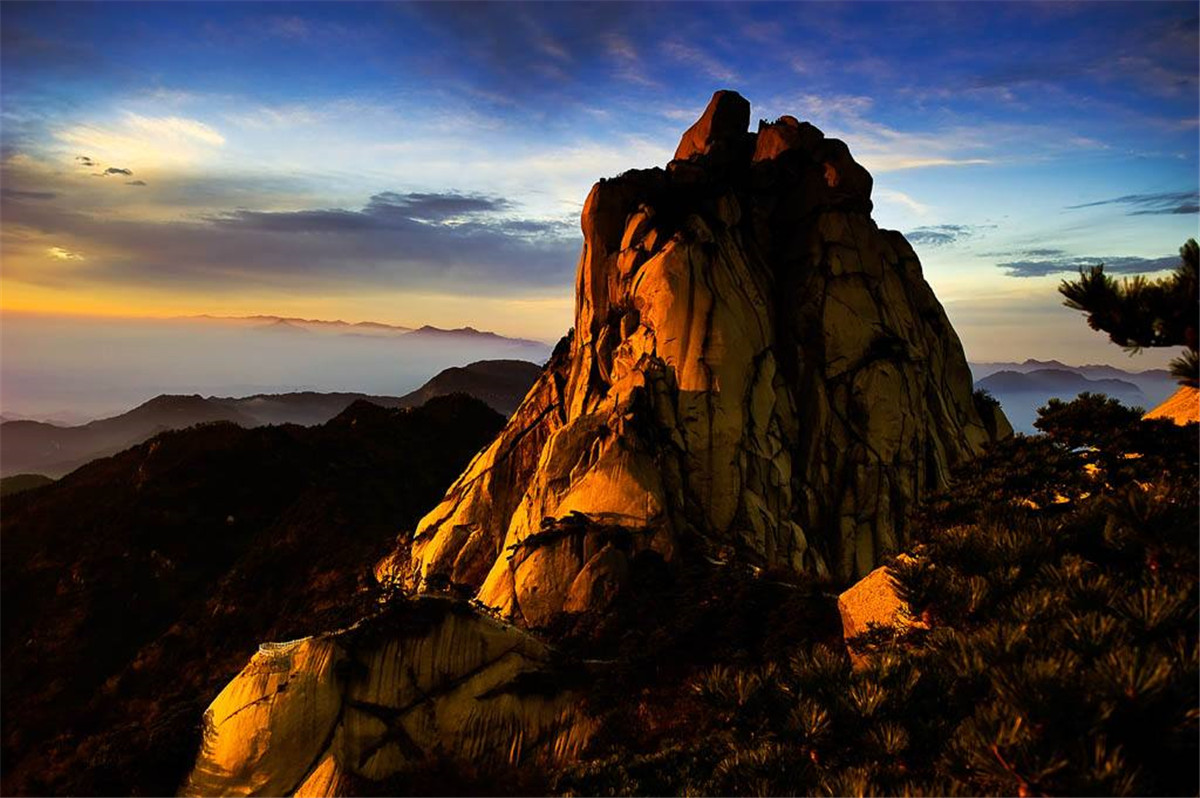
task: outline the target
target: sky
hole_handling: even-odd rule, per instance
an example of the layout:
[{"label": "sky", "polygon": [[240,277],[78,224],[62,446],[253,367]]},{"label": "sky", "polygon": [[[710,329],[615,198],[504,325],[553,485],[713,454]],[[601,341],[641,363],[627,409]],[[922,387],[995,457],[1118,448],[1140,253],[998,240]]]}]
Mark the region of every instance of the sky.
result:
[{"label": "sky", "polygon": [[843,140],[874,176],[875,221],[909,236],[972,361],[1046,358],[1150,368],[1176,353],[1147,353],[1134,363],[1061,304],[1054,287],[1084,264],[1104,261],[1112,272],[1160,274],[1178,261],[1178,247],[1197,232],[1198,28],[1196,3],[818,3],[722,4],[48,3],[0,4],[0,311],[130,317],[269,314],[402,324],[475,327],[553,342],[571,325],[581,206],[593,181],[633,168],[664,165],[715,89],[734,88],[751,101],[753,119],[792,114]]}]

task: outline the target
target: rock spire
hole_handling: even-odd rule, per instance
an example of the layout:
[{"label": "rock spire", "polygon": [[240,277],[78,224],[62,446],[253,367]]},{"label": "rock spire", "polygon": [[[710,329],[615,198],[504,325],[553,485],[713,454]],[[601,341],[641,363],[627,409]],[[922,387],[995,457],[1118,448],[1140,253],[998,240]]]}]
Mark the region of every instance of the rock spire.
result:
[{"label": "rock spire", "polygon": [[685,548],[719,560],[733,556],[757,565],[852,579],[864,575],[908,537],[910,512],[921,498],[946,486],[951,467],[978,454],[997,425],[982,418],[960,342],[923,275],[917,256],[901,234],[879,229],[870,217],[872,179],[843,143],[788,115],[748,133],[750,104],[734,91],[719,91],[682,139],[667,169],[634,170],[595,184],[581,213],[584,244],[577,272],[575,324],[502,434],[477,458],[417,528],[409,559],[407,544],[377,566],[377,577],[416,588],[451,583],[465,587],[504,616],[537,627],[559,612],[596,608],[624,588],[634,557],[655,557],[669,563]]}]

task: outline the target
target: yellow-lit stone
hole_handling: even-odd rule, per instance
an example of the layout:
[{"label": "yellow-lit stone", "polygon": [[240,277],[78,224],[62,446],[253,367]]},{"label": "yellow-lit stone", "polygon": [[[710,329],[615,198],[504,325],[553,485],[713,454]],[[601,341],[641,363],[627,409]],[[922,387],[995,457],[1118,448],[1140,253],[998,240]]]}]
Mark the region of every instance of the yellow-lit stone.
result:
[{"label": "yellow-lit stone", "polygon": [[525,632],[450,601],[429,597],[419,599],[396,615],[366,621],[351,629],[280,645],[265,645],[207,709],[201,754],[181,793],[185,795],[332,795],[341,793],[348,775],[377,780],[401,774],[435,752],[471,760],[477,764],[550,760],[572,755],[588,740],[594,725],[578,708],[578,696],[567,690],[514,691],[518,678],[554,679],[547,646]]},{"label": "yellow-lit stone", "polygon": [[[972,397],[972,381],[960,343],[921,271],[916,255],[900,234],[879,229],[869,216],[871,179],[842,144],[789,117],[761,128],[758,151],[751,135],[735,128],[745,101],[722,93],[681,141],[678,160],[667,170],[632,171],[594,185],[582,212],[583,247],[577,271],[574,331],[507,427],[417,528],[409,572],[391,558],[378,566],[382,576],[412,572],[411,588],[441,576],[475,590],[477,598],[509,617],[534,626],[567,609],[585,611],[588,594],[608,602],[607,591],[571,590],[589,559],[566,542],[513,556],[514,546],[574,513],[593,525],[621,525],[642,545],[670,555],[684,529],[715,549],[735,544],[752,562],[859,579],[906,540],[911,511],[925,494],[946,487],[952,470],[1008,430],[1001,413],[984,423]],[[724,180],[740,169],[754,180]],[[829,166],[837,173],[836,186],[825,178]]]},{"label": "yellow-lit stone", "polygon": [[1151,419],[1162,418],[1168,419],[1181,426],[1190,423],[1200,422],[1200,390],[1187,386],[1181,386],[1172,396],[1146,414],[1145,418]]}]

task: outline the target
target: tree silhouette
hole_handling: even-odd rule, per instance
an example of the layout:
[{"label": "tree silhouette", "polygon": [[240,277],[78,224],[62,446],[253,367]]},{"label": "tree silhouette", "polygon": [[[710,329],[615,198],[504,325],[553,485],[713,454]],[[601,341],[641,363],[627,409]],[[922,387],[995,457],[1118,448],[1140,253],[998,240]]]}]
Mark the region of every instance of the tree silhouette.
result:
[{"label": "tree silhouette", "polygon": [[1172,276],[1152,281],[1140,276],[1118,280],[1105,274],[1103,264],[1080,271],[1079,280],[1064,280],[1059,288],[1067,306],[1086,313],[1089,326],[1096,330],[1107,332],[1112,342],[1134,353],[1148,347],[1185,346],[1185,352],[1170,363],[1171,374],[1182,384],[1197,388],[1200,375],[1200,361],[1197,356],[1197,318],[1200,313],[1200,295],[1198,291],[1198,268],[1200,250],[1195,239],[1189,239],[1180,249],[1181,261]]}]

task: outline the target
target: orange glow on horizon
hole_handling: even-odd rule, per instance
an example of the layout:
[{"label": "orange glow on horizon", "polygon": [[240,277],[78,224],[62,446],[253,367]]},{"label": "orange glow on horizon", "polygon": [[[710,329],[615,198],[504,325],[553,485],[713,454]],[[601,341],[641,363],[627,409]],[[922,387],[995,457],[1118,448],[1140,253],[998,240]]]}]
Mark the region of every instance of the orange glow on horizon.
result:
[{"label": "orange glow on horizon", "polygon": [[4,279],[0,284],[0,314],[159,320],[196,316],[229,317],[270,316],[353,323],[372,322],[415,328],[426,324],[446,328],[470,326],[510,337],[528,338],[552,343],[565,333],[571,321],[569,298],[493,299],[397,292],[387,294],[328,296],[289,296],[274,292],[241,295],[235,298],[201,293],[184,297],[155,289],[116,289],[70,290]]}]

